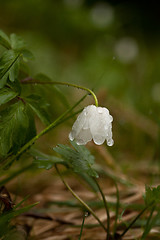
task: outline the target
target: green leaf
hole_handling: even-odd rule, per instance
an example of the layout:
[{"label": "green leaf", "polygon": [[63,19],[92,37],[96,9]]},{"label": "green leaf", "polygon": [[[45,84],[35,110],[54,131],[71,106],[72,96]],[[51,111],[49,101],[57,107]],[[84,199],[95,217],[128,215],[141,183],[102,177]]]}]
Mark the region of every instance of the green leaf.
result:
[{"label": "green leaf", "polygon": [[5,74],[0,80],[0,89],[4,87],[8,79],[8,74]]},{"label": "green leaf", "polygon": [[22,49],[21,52],[23,56],[23,60],[26,62],[29,60],[33,60],[34,58],[34,56],[31,51],[30,51],[26,49]]},{"label": "green leaf", "polygon": [[10,35],[11,45],[12,49],[19,53],[21,53],[23,56],[23,60],[25,61],[32,60],[34,58],[33,55],[27,48],[26,42],[19,36],[17,36],[17,35],[13,33],[13,34]]},{"label": "green leaf", "polygon": [[37,150],[32,148],[30,151],[30,153],[34,158],[34,162],[33,162],[38,168],[42,168],[48,170],[52,168],[55,164],[64,164],[64,161],[60,158],[53,156],[45,154]]},{"label": "green leaf", "polygon": [[21,101],[18,102],[10,106],[6,109],[1,112],[0,115],[1,116],[0,121],[0,139],[1,137],[0,146],[0,152],[2,156],[7,156],[8,152],[16,153],[20,148],[22,146],[33,137],[36,133],[33,116],[32,117],[31,112],[27,104],[25,104]]},{"label": "green leaf", "polygon": [[40,119],[45,125],[49,125],[51,122],[49,115],[47,111],[48,104],[47,104],[41,96],[37,95],[31,95],[25,98],[28,103],[32,109]]},{"label": "green leaf", "polygon": [[159,203],[160,203],[160,185],[156,187],[152,187],[146,186],[145,190],[145,194],[144,198],[146,205],[148,205],[152,203],[152,202],[156,204]]},{"label": "green leaf", "polygon": [[21,85],[19,81],[15,81],[15,82],[8,81],[7,84],[10,89],[13,89],[11,90],[19,94],[18,95],[22,94],[21,93]]},{"label": "green leaf", "polygon": [[5,48],[10,49],[11,47],[10,41],[7,35],[1,30],[0,31],[0,45],[4,46]]},{"label": "green leaf", "polygon": [[24,40],[19,36],[17,36],[17,35],[13,33],[13,34],[10,35],[10,37],[11,45],[12,49],[17,50],[21,50],[26,48],[26,44]]},{"label": "green leaf", "polygon": [[[0,59],[0,86],[1,88],[5,85],[8,78],[13,82],[17,78],[18,74],[18,63],[15,62],[18,60],[19,54],[12,50],[8,50],[6,51],[5,51]],[[13,65],[16,63],[16,66]]]},{"label": "green leaf", "polygon": [[18,94],[18,93],[14,91],[10,88],[5,87],[2,89],[0,89],[0,105],[4,104],[16,97]]},{"label": "green leaf", "polygon": [[71,142],[74,148],[74,149],[68,146],[60,144],[56,147],[53,150],[60,154],[66,163],[68,167],[72,169],[74,172],[79,173],[86,173],[90,176],[94,177],[98,177],[98,175],[94,169],[93,170],[92,166],[94,163],[94,156],[92,155],[91,154],[88,149],[83,146],[78,145],[74,142]]},{"label": "green leaf", "polygon": [[99,190],[93,178],[87,174],[85,173],[81,173],[83,172],[79,173],[78,173],[83,180],[84,178],[84,180],[91,188],[94,192],[98,192]]},{"label": "green leaf", "polygon": [[18,79],[19,67],[19,61],[17,60],[10,69],[9,72],[9,79],[12,83],[13,82]]}]

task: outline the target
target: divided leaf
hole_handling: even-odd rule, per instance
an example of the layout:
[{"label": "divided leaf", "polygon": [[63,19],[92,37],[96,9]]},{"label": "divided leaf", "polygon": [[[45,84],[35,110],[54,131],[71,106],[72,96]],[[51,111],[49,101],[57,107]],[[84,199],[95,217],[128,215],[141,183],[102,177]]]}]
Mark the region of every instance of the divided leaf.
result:
[{"label": "divided leaf", "polygon": [[4,46],[5,48],[10,49],[11,47],[10,41],[8,37],[4,32],[0,30],[0,45]]},{"label": "divided leaf", "polygon": [[2,89],[0,89],[0,105],[4,104],[16,97],[18,94],[18,93],[14,91],[10,88],[5,87]]},{"label": "divided leaf", "polygon": [[83,146],[78,145],[74,142],[71,142],[74,148],[74,149],[68,146],[60,144],[56,147],[53,150],[60,154],[69,168],[71,168],[74,172],[79,173],[85,173],[93,177],[98,177],[98,175],[94,169],[93,170],[92,166],[94,163],[94,156],[92,155],[91,154],[88,149]]},{"label": "divided leaf", "polygon": [[0,59],[0,88],[2,88],[6,83],[9,76],[10,81],[13,82],[17,79],[18,75],[18,60],[19,54],[12,50],[8,50],[4,52]]},{"label": "divided leaf", "polygon": [[0,139],[1,137],[0,146],[0,152],[2,156],[6,156],[10,152],[16,153],[20,148],[22,146],[33,137],[34,137],[36,133],[33,116],[32,117],[31,112],[27,104],[25,104],[21,101],[18,102],[10,106],[6,109],[1,112],[0,115],[1,115],[0,122]]},{"label": "divided leaf", "polygon": [[33,59],[33,55],[27,48],[26,42],[19,36],[17,36],[17,35],[13,33],[13,34],[10,35],[11,45],[12,49],[13,49],[17,52],[21,53],[23,56],[23,60],[26,61]]},{"label": "divided leaf", "polygon": [[160,203],[160,185],[156,187],[152,187],[152,188],[148,186],[146,186],[145,190],[145,194],[144,198],[146,205],[148,205],[152,203],[153,201],[155,204]]},{"label": "divided leaf", "polygon": [[13,34],[10,35],[10,37],[11,45],[12,49],[19,50],[25,49],[26,48],[26,44],[23,39],[19,36],[17,36],[17,35],[13,33]]},{"label": "divided leaf", "polygon": [[60,163],[60,164],[64,164],[64,161],[60,158],[53,156],[45,154],[37,150],[32,148],[30,151],[30,153],[34,158],[34,162],[33,162],[38,168],[42,168],[47,170],[51,169],[54,165]]},{"label": "divided leaf", "polygon": [[40,119],[45,125],[49,125],[51,122],[49,115],[47,111],[48,104],[44,101],[44,99],[37,95],[31,95],[25,98],[28,103],[32,109]]}]

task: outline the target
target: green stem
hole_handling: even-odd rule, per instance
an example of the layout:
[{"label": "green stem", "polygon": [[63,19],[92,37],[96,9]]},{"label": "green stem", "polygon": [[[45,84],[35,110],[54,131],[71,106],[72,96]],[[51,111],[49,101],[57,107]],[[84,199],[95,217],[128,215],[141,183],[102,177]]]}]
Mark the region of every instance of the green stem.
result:
[{"label": "green stem", "polygon": [[94,180],[98,188],[103,200],[107,216],[107,240],[111,239],[110,238],[110,217],[108,205],[106,199],[102,190],[97,180],[94,178]]},{"label": "green stem", "polygon": [[95,104],[98,108],[98,100],[94,92],[88,88],[82,86],[78,86],[80,85],[64,82],[52,81],[48,81],[44,82],[32,79],[33,78],[28,78],[28,80],[25,80],[25,79],[21,81],[21,83],[26,84],[46,84],[61,85],[69,86],[84,90],[88,92],[93,96],[95,103]]},{"label": "green stem", "polygon": [[93,215],[93,216],[99,223],[106,232],[106,227],[104,225],[94,212],[79,196],[74,192],[68,184],[63,178],[57,166],[55,165],[56,170],[62,181],[66,187],[71,193],[82,205],[85,209]]},{"label": "green stem", "polygon": [[120,236],[121,236],[121,239],[132,226],[143,213],[150,207],[155,203],[153,202],[152,202],[144,208],[135,218],[134,220],[133,218],[133,220],[129,225]]},{"label": "green stem", "polygon": [[79,238],[78,240],[81,240],[83,230],[85,218],[86,216],[86,212],[84,212],[84,214],[82,222],[81,229],[80,233]]},{"label": "green stem", "polygon": [[82,98],[74,105],[66,111],[52,123],[43,130],[37,135],[34,137],[28,142],[18,151],[16,155],[12,156],[8,162],[4,165],[4,168],[6,168],[11,164],[23,153],[31,146],[35,143],[35,141],[39,139],[41,136],[45,134],[53,128],[55,127],[62,122],[64,117],[76,107],[86,96],[85,96]]}]

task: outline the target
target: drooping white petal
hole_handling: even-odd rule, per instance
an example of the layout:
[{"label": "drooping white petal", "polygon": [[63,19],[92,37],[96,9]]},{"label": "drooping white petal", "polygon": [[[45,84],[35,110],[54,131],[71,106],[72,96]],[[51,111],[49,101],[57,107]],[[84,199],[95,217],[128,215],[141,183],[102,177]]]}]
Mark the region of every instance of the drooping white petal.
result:
[{"label": "drooping white petal", "polygon": [[90,129],[82,129],[78,135],[77,135],[76,139],[75,139],[77,144],[80,145],[84,145],[88,143],[88,142],[92,140],[92,136],[90,132]]},{"label": "drooping white petal", "polygon": [[72,127],[72,130],[69,135],[69,139],[72,141],[78,136],[85,123],[86,121],[87,123],[86,112],[85,110],[84,112],[85,108],[80,114],[75,122]]},{"label": "drooping white petal", "polygon": [[108,109],[103,107],[96,107],[95,105],[91,105],[87,107],[86,107],[78,117],[73,126],[72,129],[71,134],[70,132],[69,137],[71,141],[75,139],[76,143],[80,145],[85,145],[85,144],[93,139],[94,143],[98,145],[99,145],[103,144],[105,140],[109,146],[113,145],[112,134],[112,124],[113,118],[109,113]]}]

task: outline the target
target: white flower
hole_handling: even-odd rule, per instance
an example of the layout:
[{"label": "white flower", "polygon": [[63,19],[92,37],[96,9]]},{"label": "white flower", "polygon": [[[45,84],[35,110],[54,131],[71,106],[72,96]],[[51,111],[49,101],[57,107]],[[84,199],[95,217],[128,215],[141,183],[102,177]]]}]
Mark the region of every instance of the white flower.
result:
[{"label": "white flower", "polygon": [[98,145],[99,145],[103,144],[106,139],[108,146],[112,146],[114,142],[112,138],[112,125],[113,117],[109,114],[109,110],[107,108],[103,107],[97,107],[94,105],[90,105],[86,107],[85,107],[83,111],[80,114],[75,122],[69,135],[69,139],[72,141],[75,140],[78,145],[84,145],[86,144],[93,139],[94,143]]}]

